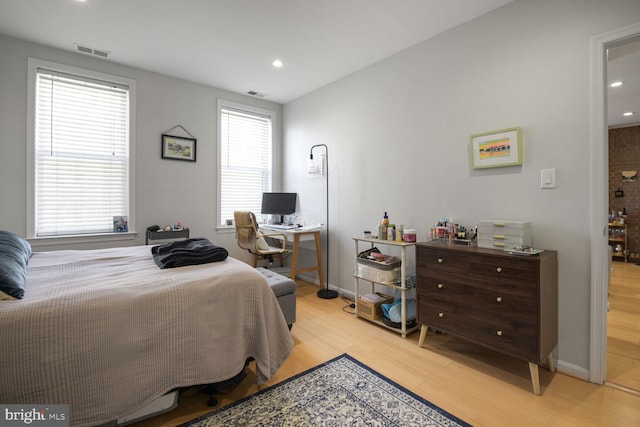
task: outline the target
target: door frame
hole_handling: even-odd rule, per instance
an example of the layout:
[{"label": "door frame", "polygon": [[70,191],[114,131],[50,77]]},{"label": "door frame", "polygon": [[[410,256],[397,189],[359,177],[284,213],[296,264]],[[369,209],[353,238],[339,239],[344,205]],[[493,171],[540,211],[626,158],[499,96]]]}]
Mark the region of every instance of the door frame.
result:
[{"label": "door frame", "polygon": [[591,124],[590,135],[591,157],[591,219],[590,223],[591,245],[591,303],[589,381],[602,385],[606,380],[607,350],[607,307],[609,275],[609,253],[607,236],[608,210],[608,138],[607,115],[607,64],[606,49],[612,45],[624,42],[640,35],[640,23],[629,26],[591,38]]}]

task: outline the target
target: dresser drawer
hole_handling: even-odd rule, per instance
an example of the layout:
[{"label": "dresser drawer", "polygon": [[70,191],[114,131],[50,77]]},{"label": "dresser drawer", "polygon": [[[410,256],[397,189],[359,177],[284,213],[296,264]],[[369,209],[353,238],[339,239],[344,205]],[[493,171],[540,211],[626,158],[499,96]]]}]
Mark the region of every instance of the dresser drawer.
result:
[{"label": "dresser drawer", "polygon": [[451,252],[430,248],[418,247],[417,269],[424,269],[428,271],[455,272],[461,274],[466,274],[468,268],[471,260],[476,256],[472,255],[466,255],[462,256]]},{"label": "dresser drawer", "polygon": [[470,319],[478,319],[498,325],[516,321],[535,325],[538,320],[538,308],[537,299],[531,298],[525,294],[514,292],[508,289],[498,292],[494,290],[455,283],[443,283],[439,282],[432,285],[421,286],[417,291],[418,306],[424,305],[443,312],[455,312],[461,314]]},{"label": "dresser drawer", "polygon": [[463,307],[454,303],[438,302],[430,302],[420,297],[418,303],[418,321],[423,324],[506,353],[531,361],[538,361],[537,322],[530,322],[508,317],[498,318],[494,314],[467,310]]},{"label": "dresser drawer", "polygon": [[426,272],[418,270],[416,279],[419,284],[416,288],[418,293],[424,294],[427,289],[433,290],[440,289],[445,285],[455,283],[482,289],[492,292],[498,296],[508,294],[515,295],[532,300],[537,300],[539,296],[539,289],[536,283],[532,281],[524,279],[511,279],[505,278],[490,280],[486,278],[478,277],[474,277],[458,275],[454,273],[446,274],[431,272]]},{"label": "dresser drawer", "polygon": [[532,298],[537,298],[538,280],[538,273],[536,263],[520,263],[504,258],[496,258],[480,257],[466,258],[467,262],[460,268],[455,268],[455,262],[446,263],[456,257],[444,255],[442,264],[430,265],[419,261],[416,270],[417,281],[426,283],[437,282],[454,282],[484,287],[498,291],[505,289],[515,289],[512,291],[525,294]]},{"label": "dresser drawer", "polygon": [[506,257],[477,257],[469,263],[467,270],[468,277],[477,280],[489,283],[510,284],[518,284],[526,286],[536,287],[539,280],[538,275],[538,264],[534,262],[530,262]]}]

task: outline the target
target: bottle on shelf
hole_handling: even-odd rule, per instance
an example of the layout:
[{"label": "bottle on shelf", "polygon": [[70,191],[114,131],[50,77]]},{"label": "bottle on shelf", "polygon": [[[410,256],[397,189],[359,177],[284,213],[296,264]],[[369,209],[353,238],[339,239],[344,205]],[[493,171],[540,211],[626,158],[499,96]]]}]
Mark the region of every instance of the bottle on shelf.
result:
[{"label": "bottle on shelf", "polygon": [[384,215],[379,227],[379,234],[378,238],[381,240],[387,240],[388,227],[389,225],[389,220],[387,212],[384,212]]}]

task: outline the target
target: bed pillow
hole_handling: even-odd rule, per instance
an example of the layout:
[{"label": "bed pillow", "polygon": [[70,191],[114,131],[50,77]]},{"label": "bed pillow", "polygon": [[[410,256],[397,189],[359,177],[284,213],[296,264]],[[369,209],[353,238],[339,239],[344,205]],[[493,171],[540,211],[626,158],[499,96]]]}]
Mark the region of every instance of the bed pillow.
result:
[{"label": "bed pillow", "polygon": [[0,299],[21,299],[24,295],[24,285],[26,277],[26,272],[27,264],[32,253],[31,246],[26,240],[15,234],[7,231],[0,230]]}]

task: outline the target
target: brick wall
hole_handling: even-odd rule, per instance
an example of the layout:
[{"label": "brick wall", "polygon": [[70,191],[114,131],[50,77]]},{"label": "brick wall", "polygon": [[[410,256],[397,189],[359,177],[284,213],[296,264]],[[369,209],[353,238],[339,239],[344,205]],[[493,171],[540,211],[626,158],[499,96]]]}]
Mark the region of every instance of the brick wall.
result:
[{"label": "brick wall", "polygon": [[[626,207],[628,228],[628,248],[632,261],[640,263],[640,180],[635,182],[621,182],[622,171],[640,170],[640,126],[627,127],[609,130],[609,211],[613,210],[617,212]],[[624,197],[615,197],[614,192],[619,189],[624,192]]]}]

